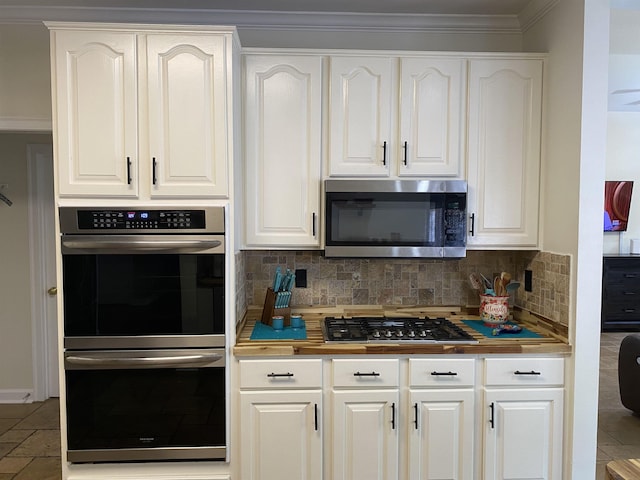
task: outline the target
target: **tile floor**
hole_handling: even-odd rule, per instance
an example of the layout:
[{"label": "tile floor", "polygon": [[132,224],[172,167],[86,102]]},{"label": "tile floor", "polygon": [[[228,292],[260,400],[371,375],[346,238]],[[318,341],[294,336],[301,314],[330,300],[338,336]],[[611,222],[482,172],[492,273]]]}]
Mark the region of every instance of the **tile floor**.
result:
[{"label": "tile floor", "polygon": [[29,404],[0,404],[0,480],[61,480],[61,471],[59,418],[59,402],[56,397],[43,402],[36,402]]},{"label": "tile floor", "polygon": [[[44,402],[14,405],[0,404],[0,480],[61,480],[58,399],[50,399]],[[603,480],[605,464],[613,459],[624,458],[640,458],[640,417],[625,409],[621,404],[618,391],[617,360],[620,342],[628,333],[603,333],[601,339],[600,380],[597,459],[596,480]]]}]

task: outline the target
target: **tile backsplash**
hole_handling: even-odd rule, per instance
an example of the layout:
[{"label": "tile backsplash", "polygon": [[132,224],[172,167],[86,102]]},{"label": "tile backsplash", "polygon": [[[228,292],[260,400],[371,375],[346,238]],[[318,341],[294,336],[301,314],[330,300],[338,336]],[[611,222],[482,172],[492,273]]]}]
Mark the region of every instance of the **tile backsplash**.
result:
[{"label": "tile backsplash", "polygon": [[[470,287],[469,273],[478,272],[489,278],[502,271],[509,271],[522,285],[514,295],[513,303],[566,326],[568,320],[570,257],[546,252],[512,251],[468,251],[465,259],[377,259],[373,258],[353,259],[325,258],[320,251],[244,251],[236,254],[237,294],[237,312],[239,320],[248,305],[259,306],[263,304],[266,290],[271,284],[277,266],[294,270],[304,268],[307,272],[307,288],[293,288],[292,305],[479,305],[478,293]],[[524,292],[524,269],[533,270],[533,292]]]}]

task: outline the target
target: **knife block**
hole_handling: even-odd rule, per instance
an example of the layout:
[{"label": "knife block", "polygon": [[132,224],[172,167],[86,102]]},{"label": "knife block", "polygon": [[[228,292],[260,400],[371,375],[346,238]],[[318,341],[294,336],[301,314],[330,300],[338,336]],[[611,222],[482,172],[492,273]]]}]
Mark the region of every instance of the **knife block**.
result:
[{"label": "knife block", "polygon": [[272,325],[272,317],[275,315],[280,315],[284,317],[284,325],[286,326],[290,325],[291,308],[288,306],[275,308],[277,294],[270,286],[266,292],[261,321],[265,325]]}]

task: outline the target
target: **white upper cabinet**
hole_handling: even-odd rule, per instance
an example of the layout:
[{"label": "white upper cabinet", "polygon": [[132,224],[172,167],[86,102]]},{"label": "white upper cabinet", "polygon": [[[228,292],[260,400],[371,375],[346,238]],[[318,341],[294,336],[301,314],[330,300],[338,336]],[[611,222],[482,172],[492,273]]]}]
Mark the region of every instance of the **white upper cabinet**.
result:
[{"label": "white upper cabinet", "polygon": [[245,225],[247,246],[316,247],[320,245],[319,225],[321,170],[322,86],[322,57],[314,56],[246,55],[244,59],[245,73],[244,111],[245,131]]},{"label": "white upper cabinet", "polygon": [[458,58],[420,57],[345,57],[331,57],[330,135],[329,176],[377,176],[381,177],[416,176],[458,177],[462,175],[462,151],[465,98],[466,60]]},{"label": "white upper cabinet", "polygon": [[396,156],[399,176],[431,176],[458,177],[462,175],[462,167],[466,97],[466,63],[465,59],[425,58],[400,58],[400,112],[399,143]]},{"label": "white upper cabinet", "polygon": [[152,163],[152,179],[151,196],[226,196],[228,192],[227,154],[227,112],[225,54],[225,40],[224,36],[148,35],[147,40],[147,85],[148,97],[149,153]]},{"label": "white upper cabinet", "polygon": [[468,238],[468,247],[493,248],[537,248],[538,242],[539,187],[541,140],[541,121],[543,61],[539,59],[475,59],[470,61],[468,138],[468,211],[470,215],[471,232]]},{"label": "white upper cabinet", "polygon": [[138,197],[138,104],[136,70],[136,36],[131,33],[122,33],[77,31],[53,32],[55,51],[52,63],[54,70],[54,107],[55,141],[60,195]]},{"label": "white upper cabinet", "polygon": [[333,176],[388,176],[390,172],[390,161],[392,149],[396,147],[393,141],[392,118],[395,113],[396,102],[394,94],[397,90],[395,83],[396,59],[391,57],[337,57],[330,58],[330,65],[329,174]]},{"label": "white upper cabinet", "polygon": [[56,161],[58,172],[58,192],[61,197],[153,198],[158,197],[228,197],[228,160],[229,152],[227,83],[230,35],[213,32],[190,32],[117,31],[94,28],[78,29],[53,26],[52,35]]}]

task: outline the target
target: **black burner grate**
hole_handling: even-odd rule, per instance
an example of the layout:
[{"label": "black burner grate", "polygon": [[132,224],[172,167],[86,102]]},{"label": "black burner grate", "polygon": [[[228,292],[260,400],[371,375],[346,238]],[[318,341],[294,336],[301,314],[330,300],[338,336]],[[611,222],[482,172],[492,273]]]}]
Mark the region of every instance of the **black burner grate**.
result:
[{"label": "black burner grate", "polygon": [[396,343],[400,342],[425,343],[478,343],[475,339],[461,328],[445,318],[422,318],[354,317],[350,318],[338,317],[325,317],[323,324],[323,331],[326,342],[379,343]]}]

